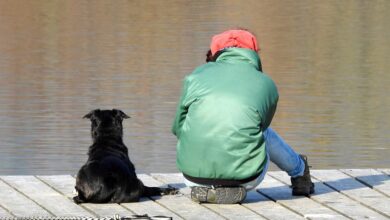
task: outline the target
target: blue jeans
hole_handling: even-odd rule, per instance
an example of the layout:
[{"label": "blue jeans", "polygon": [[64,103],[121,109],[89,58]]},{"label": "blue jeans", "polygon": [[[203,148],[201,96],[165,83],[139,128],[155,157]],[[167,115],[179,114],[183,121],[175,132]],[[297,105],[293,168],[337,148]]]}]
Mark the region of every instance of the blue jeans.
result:
[{"label": "blue jeans", "polygon": [[269,127],[264,131],[264,135],[266,143],[267,152],[271,161],[275,164],[282,170],[286,172],[289,176],[293,177],[302,176],[304,172],[305,166],[304,162],[296,152],[276,133],[273,129]]},{"label": "blue jeans", "polygon": [[[242,184],[248,191],[256,187],[264,178],[268,168],[270,160],[275,164],[282,170],[286,172],[289,176],[293,177],[302,176],[304,172],[305,166],[304,162],[296,152],[276,133],[273,129],[269,127],[264,131],[264,135],[266,144],[267,158],[267,162],[260,176],[256,179],[250,182]],[[200,185],[189,181],[185,179],[185,184],[188,186],[200,186]]]}]

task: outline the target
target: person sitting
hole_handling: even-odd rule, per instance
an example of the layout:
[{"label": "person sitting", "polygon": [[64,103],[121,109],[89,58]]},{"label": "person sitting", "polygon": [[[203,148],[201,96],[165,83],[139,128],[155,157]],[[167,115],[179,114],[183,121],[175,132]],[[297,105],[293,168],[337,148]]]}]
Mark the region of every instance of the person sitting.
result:
[{"label": "person sitting", "polygon": [[269,127],[275,112],[279,96],[276,85],[270,77],[262,72],[262,65],[258,54],[259,48],[255,36],[247,30],[239,29],[232,29],[213,36],[206,59],[207,63],[198,67],[189,75],[185,77],[184,83],[172,129],[173,134],[177,136],[177,167],[183,174],[186,185],[191,187],[191,197],[194,201],[225,204],[240,203],[245,199],[246,191],[253,189],[262,181],[267,171],[270,161],[274,162],[281,170],[286,171],[291,178],[293,195],[308,196],[314,192],[314,185],[311,181],[309,167],[306,156],[297,154],[273,129]]}]

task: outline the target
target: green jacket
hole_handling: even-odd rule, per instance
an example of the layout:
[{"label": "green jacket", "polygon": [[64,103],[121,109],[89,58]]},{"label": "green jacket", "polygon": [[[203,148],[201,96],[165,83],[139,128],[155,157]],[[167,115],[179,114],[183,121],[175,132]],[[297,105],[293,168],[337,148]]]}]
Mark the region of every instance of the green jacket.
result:
[{"label": "green jacket", "polygon": [[[266,161],[265,141],[262,133],[270,124],[276,109],[278,98],[277,88],[271,78],[259,71],[260,59],[256,52],[248,49],[238,48],[229,48],[218,57],[217,62],[210,62],[195,69],[192,74],[187,76],[184,81],[184,85],[173,125],[172,132],[178,137],[177,150],[177,165],[180,171],[187,177],[203,180],[240,180],[253,179],[261,173]],[[206,182],[194,180],[200,184]]]}]

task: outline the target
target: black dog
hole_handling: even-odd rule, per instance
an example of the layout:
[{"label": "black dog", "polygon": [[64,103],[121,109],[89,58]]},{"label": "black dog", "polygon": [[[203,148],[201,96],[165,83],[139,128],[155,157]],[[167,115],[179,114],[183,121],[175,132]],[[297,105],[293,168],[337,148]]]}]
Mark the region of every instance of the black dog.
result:
[{"label": "black dog", "polygon": [[135,202],[139,201],[140,197],[148,196],[152,196],[177,193],[177,190],[172,188],[146,187],[137,177],[134,166],[130,160],[128,154],[128,150],[122,139],[123,133],[122,120],[130,117],[120,110],[103,110],[95,109],[83,117],[90,119],[92,123],[91,128],[91,132],[93,143],[88,152],[89,157],[86,164],[82,166],[77,175],[75,190],[79,193],[73,199],[75,203],[112,203]]}]

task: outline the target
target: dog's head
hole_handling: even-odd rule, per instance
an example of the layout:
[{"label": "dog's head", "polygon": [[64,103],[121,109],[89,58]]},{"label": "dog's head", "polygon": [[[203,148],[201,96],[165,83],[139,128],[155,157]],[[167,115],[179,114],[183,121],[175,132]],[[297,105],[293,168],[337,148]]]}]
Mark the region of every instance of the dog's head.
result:
[{"label": "dog's head", "polygon": [[122,138],[123,133],[122,120],[130,117],[120,110],[115,109],[109,110],[105,110],[95,109],[88,113],[82,118],[87,118],[91,120],[91,135],[94,140],[99,137],[118,137]]}]

